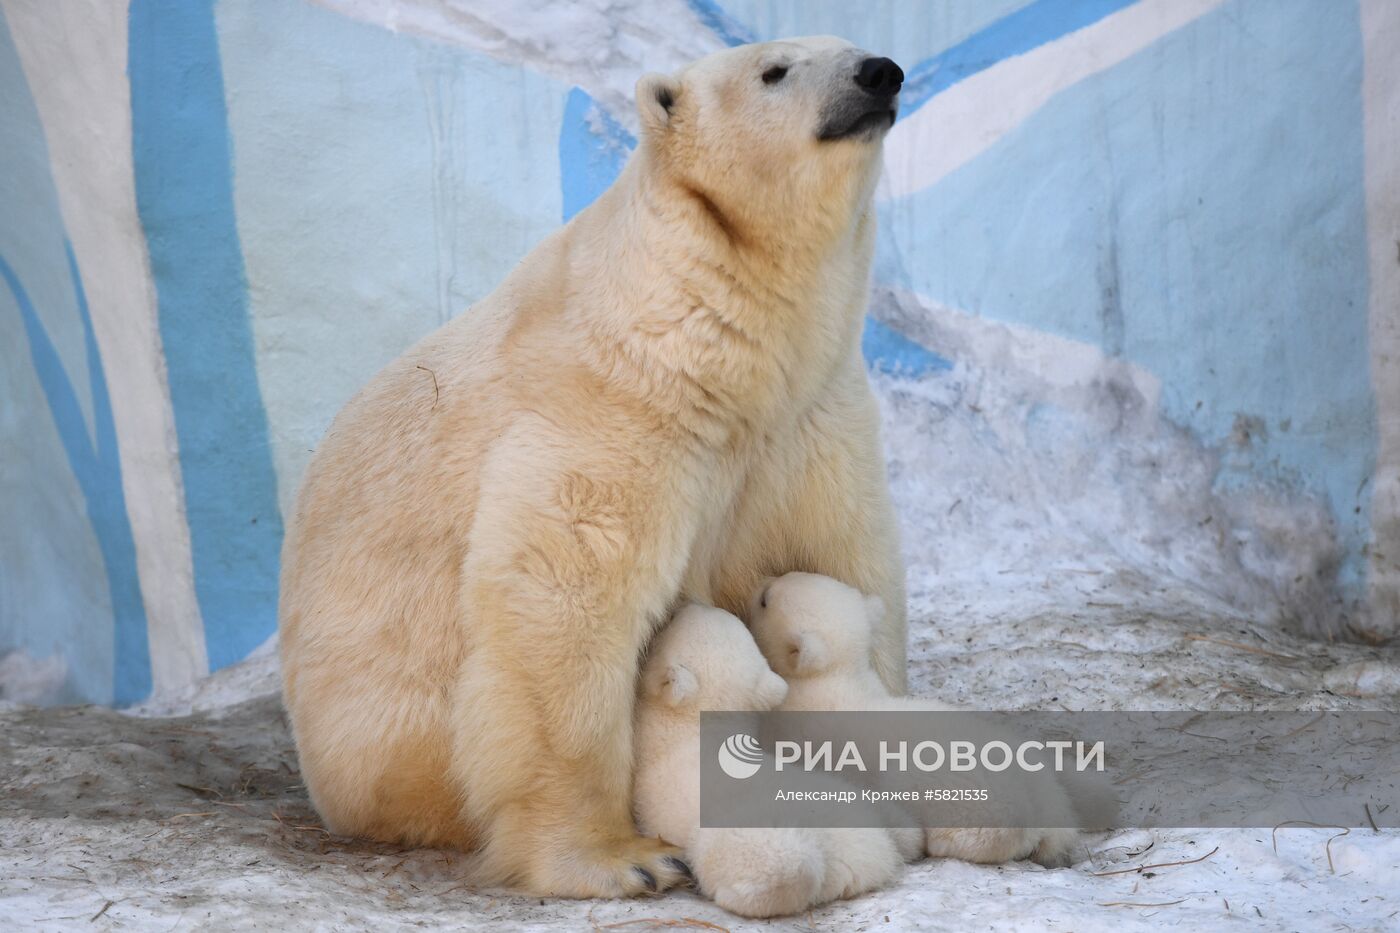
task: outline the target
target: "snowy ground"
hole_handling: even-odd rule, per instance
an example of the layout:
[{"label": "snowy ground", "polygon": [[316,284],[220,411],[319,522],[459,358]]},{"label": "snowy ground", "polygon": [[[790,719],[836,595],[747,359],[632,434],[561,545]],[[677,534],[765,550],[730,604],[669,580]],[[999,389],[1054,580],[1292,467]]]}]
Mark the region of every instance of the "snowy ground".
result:
[{"label": "snowy ground", "polygon": [[[1193,931],[1248,924],[1268,929],[1367,930],[1400,929],[1400,832],[1284,828],[1252,830],[1133,830],[1093,837],[1080,865],[1052,872],[1027,863],[995,868],[940,861],[911,866],[899,886],[790,920],[759,924],[741,921],[686,892],[649,900],[589,902],[545,901],[464,887],[453,852],[409,851],[333,838],[320,829],[298,780],[295,757],[277,698],[272,656],[215,676],[192,704],[203,709],[186,717],[140,718],[91,707],[48,709],[17,707],[0,714],[0,915],[7,929],[375,929],[442,925],[641,930],[690,921],[734,929],[996,929],[1133,930],[1175,925]],[[980,625],[973,645],[922,619],[915,627],[912,668],[916,688],[927,693],[939,685],[975,705],[1098,708],[1130,706],[1159,708],[1400,709],[1400,652],[1274,636],[1264,645],[1251,630],[1203,617],[1169,619],[1090,612]]]},{"label": "snowy ground", "polygon": [[[1332,558],[1320,509],[1280,488],[1218,492],[1212,479],[1231,450],[1206,448],[1160,419],[1151,377],[1085,349],[884,295],[876,313],[958,362],[954,369],[917,381],[880,377],[893,489],[903,521],[911,587],[911,687],[916,692],[985,709],[1400,710],[1400,649],[1305,637],[1344,631],[1355,622],[1326,586]],[[928,862],[910,867],[896,887],[784,921],[746,923],[687,893],[620,902],[548,901],[468,888],[461,879],[459,855],[359,843],[327,835],[308,804],[277,695],[275,657],[268,651],[180,696],[159,698],[133,716],[96,708],[0,707],[0,927],[7,929],[385,929],[403,926],[538,928],[918,929],[1209,930],[1243,925],[1290,930],[1400,930],[1400,832],[1361,829],[1131,830],[1090,837],[1080,863],[1069,869]]]}]

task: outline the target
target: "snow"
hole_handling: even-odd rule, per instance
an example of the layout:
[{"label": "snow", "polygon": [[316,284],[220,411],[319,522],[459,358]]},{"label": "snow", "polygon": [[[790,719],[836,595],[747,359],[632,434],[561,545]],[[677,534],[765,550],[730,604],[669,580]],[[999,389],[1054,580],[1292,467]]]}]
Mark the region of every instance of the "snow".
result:
[{"label": "snow", "polygon": [[[1305,584],[1329,567],[1328,537],[1318,505],[1277,490],[1217,490],[1212,479],[1221,456],[1159,418],[1153,378],[1089,348],[918,303],[908,295],[877,294],[876,316],[957,362],[954,369],[915,379],[878,375],[891,475],[910,572],[911,685],[914,692],[986,709],[1400,710],[1400,650],[1308,637],[1330,629],[1336,611]],[[269,642],[246,662],[124,714],[96,707],[38,708],[7,703],[0,712],[0,917],[10,929],[376,929],[446,925],[527,930],[558,926],[627,930],[712,924],[729,929],[1064,929],[1068,930],[1213,929],[1240,922],[1287,930],[1400,928],[1400,832],[1319,828],[1126,830],[1087,837],[1081,862],[1066,870],[931,861],[911,866],[895,887],[768,924],[743,921],[686,892],[633,901],[546,901],[467,886],[457,853],[370,844],[332,837],[320,828],[303,788],[279,699],[275,647]]]},{"label": "snow", "polygon": [[[897,886],[788,920],[762,924],[742,921],[686,892],[635,901],[558,902],[468,888],[459,874],[460,855],[338,840],[321,831],[297,777],[294,753],[276,693],[275,654],[213,675],[202,694],[183,701],[203,711],[180,717],[136,717],[95,707],[13,708],[1,714],[0,915],[11,929],[172,929],[178,926],[229,929],[382,929],[449,924],[525,930],[692,918],[732,929],[1018,929],[1131,930],[1173,926],[1189,930],[1219,928],[1233,919],[1288,929],[1394,929],[1400,909],[1400,833],[1308,828],[1122,831],[1090,837],[1081,864],[1053,872],[1027,863],[992,868],[941,860],[911,866]],[[1397,709],[1398,652],[1271,634],[1266,655],[1185,636],[1205,631],[1225,641],[1255,645],[1254,629],[1207,616],[1164,617],[1107,611],[980,621],[975,629],[915,618],[911,669],[915,689],[989,707]],[[1385,690],[1346,697],[1328,685],[1332,674],[1361,665],[1386,676],[1371,679]],[[1199,862],[1105,875],[1093,874],[1193,859]],[[256,697],[242,700],[228,684],[241,680]]]},{"label": "snow", "polygon": [[64,686],[68,676],[68,666],[62,655],[56,653],[46,658],[40,659],[23,650],[13,650],[0,657],[0,702],[23,703],[50,705],[63,701],[65,693]]},{"label": "snow", "polygon": [[409,0],[315,0],[317,4],[363,22],[489,55],[507,63],[526,65],[565,84],[580,86],[615,119],[634,133],[638,126],[632,93],[638,76],[647,72],[672,72],[725,46],[718,36],[705,26],[685,0],[577,0],[566,5],[548,0]]},{"label": "snow", "polygon": [[1150,373],[1092,347],[1043,332],[985,320],[891,289],[876,289],[872,313],[884,323],[956,363],[952,371],[916,381],[878,377],[893,490],[903,519],[913,598],[934,616],[959,610],[967,623],[1045,611],[1106,608],[1176,615],[1191,612],[1328,635],[1344,630],[1347,609],[1331,596],[1338,559],[1332,520],[1325,504],[1281,484],[1219,487],[1219,470],[1248,438],[1232,438],[1224,448],[1209,448],[1161,415],[1160,384]]}]

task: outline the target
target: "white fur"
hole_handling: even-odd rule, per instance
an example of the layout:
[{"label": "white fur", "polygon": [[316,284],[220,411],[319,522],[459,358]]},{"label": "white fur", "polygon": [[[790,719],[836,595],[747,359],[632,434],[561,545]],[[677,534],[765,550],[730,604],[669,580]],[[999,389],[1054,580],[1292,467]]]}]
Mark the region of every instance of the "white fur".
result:
[{"label": "white fur", "polygon": [[[871,661],[871,632],[885,611],[882,601],[828,577],[805,573],[792,573],[762,582],[749,605],[753,635],[767,660],[790,686],[782,710],[903,711],[950,711],[956,709],[932,700],[892,695],[875,673]],[[998,828],[928,828],[925,841],[928,854],[985,863],[999,863],[1027,858],[1049,866],[1069,865],[1080,835],[1074,829]],[[997,777],[1001,797],[992,804],[1004,818],[1007,807],[1021,808],[1026,819],[1071,824],[1076,812],[1063,785],[1030,778],[1011,771]],[[1106,806],[1107,793],[1086,787],[1091,808]]]},{"label": "white fur", "polygon": [[701,892],[730,911],[753,918],[791,914],[833,899],[851,897],[892,882],[902,861],[894,838],[884,829],[704,828],[699,826],[700,717],[701,710],[764,711],[776,708],[786,695],[786,685],[768,666],[741,621],[725,611],[692,604],[682,609],[654,641],[645,665],[637,708],[634,802],[639,829],[686,849]]},{"label": "white fur", "polygon": [[[880,134],[823,141],[825,120],[865,93],[853,81],[864,53],[835,38],[809,38],[727,49],[674,75],[645,77],[637,84],[641,142],[615,185],[522,260],[499,288],[389,364],[338,415],[308,468],[283,549],[280,630],[284,695],[307,788],[325,824],[336,832],[395,842],[478,850],[482,877],[543,895],[620,897],[677,882],[670,850],[634,833],[629,796],[637,657],[676,605],[694,599],[740,611],[757,579],[794,568],[827,573],[884,596],[893,608],[877,637],[879,670],[895,690],[904,679],[903,574],[878,434],[878,413],[859,350],[876,224],[870,201],[880,163]],[[762,80],[775,63],[791,69],[779,84]]]}]

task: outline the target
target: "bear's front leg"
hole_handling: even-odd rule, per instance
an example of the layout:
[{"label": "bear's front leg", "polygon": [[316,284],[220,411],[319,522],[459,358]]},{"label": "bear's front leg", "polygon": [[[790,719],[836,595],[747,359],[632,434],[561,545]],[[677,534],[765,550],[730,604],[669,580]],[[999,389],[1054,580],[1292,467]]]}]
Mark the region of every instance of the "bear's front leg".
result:
[{"label": "bear's front leg", "polygon": [[879,434],[879,412],[863,368],[856,362],[834,382],[825,397],[800,419],[790,434],[775,439],[746,483],[715,588],[716,604],[744,618],[756,584],[764,577],[800,571],[830,576],[885,601],[886,613],[874,629],[873,663],[882,681],[896,696],[906,693],[906,606],[905,571]]},{"label": "bear's front leg", "polygon": [[594,463],[550,469],[551,450],[535,443],[494,451],[483,482],[464,566],[461,612],[469,631],[454,698],[453,776],[464,797],[464,812],[485,838],[481,861],[487,877],[545,896],[615,897],[662,890],[686,879],[689,873],[676,848],[637,835],[631,813],[633,709],[639,654],[678,591],[687,522],[654,465]]}]

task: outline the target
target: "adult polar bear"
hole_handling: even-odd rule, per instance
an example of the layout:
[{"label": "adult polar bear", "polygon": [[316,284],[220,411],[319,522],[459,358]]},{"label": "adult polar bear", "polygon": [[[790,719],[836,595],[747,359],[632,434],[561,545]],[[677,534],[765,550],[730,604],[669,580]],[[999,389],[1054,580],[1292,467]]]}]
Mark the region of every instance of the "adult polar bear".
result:
[{"label": "adult polar bear", "polygon": [[875,230],[872,195],[903,75],[895,64],[825,36],[738,47],[700,60],[673,77],[645,76],[636,87],[642,142],[613,187],[529,254],[494,293],[387,365],[338,415],[308,470],[284,549],[280,617],[284,691],[306,783],[325,824],[338,833],[479,850],[482,875],[541,894],[612,897],[672,885],[686,872],[674,849],[636,834],[631,815],[632,717],[639,657],[655,628],[685,598],[741,613],[758,579],[795,570],[826,574],[883,597],[893,609],[877,636],[876,661],[883,680],[902,693],[905,661],[903,576],[878,434],[878,416],[858,350]]}]

